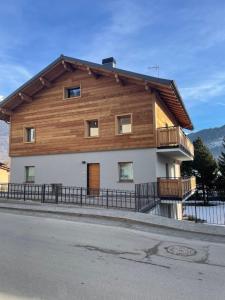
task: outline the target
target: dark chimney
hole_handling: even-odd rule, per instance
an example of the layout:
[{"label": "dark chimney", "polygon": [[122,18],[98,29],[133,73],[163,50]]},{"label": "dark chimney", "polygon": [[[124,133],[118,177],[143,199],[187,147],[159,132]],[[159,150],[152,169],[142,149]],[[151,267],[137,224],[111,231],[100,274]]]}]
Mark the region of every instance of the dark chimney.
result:
[{"label": "dark chimney", "polygon": [[113,57],[109,57],[109,58],[102,59],[102,65],[106,66],[104,67],[115,68],[116,66],[116,61]]}]

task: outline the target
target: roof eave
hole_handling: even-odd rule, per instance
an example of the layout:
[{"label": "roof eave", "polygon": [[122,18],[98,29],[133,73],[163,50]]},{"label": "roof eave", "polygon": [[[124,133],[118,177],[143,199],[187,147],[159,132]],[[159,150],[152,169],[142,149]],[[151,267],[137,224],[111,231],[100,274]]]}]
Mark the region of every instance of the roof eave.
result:
[{"label": "roof eave", "polygon": [[[27,87],[32,82],[40,77],[54,66],[58,64],[60,61],[64,60],[69,63],[74,63],[88,66],[94,68],[103,70],[110,73],[112,72],[120,74],[121,76],[130,77],[137,79],[143,82],[148,82],[158,86],[163,85],[172,88],[177,98],[180,103],[187,118],[189,124],[182,124],[183,127],[191,130],[193,129],[193,125],[185,107],[184,103],[176,85],[175,81],[161,78],[154,77],[133,72],[128,71],[116,68],[111,68],[107,67],[107,68],[100,64],[94,63],[87,61],[74,58],[62,55],[61,55],[49,65],[43,69],[24,84],[17,89],[7,97],[0,103],[0,108],[4,108],[7,103],[12,100],[12,97],[16,96],[19,92]],[[8,116],[4,115],[2,118],[4,121],[9,122]]]},{"label": "roof eave", "polygon": [[58,63],[63,59],[63,55],[62,55],[59,57],[46,67],[39,72],[37,74],[27,81],[8,96],[2,101],[0,103],[0,107],[4,107],[5,104],[8,103],[9,100],[23,89],[28,86],[31,82],[37,79],[44,73],[49,69]]},{"label": "roof eave", "polygon": [[190,124],[186,127],[184,127],[190,130],[193,130],[194,128],[193,124],[189,115],[186,108],[182,98],[180,94],[176,84],[174,80],[171,80],[171,84],[179,100],[186,115],[188,119],[189,123]]}]

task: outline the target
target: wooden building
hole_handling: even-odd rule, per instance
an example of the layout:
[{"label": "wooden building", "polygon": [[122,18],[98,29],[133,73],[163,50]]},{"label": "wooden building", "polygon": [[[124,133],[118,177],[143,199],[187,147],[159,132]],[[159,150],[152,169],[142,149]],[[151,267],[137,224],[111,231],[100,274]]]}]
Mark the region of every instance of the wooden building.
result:
[{"label": "wooden building", "polygon": [[99,64],[72,58],[61,55],[61,56],[5,99],[0,106],[0,119],[10,123],[10,137],[9,154],[11,158],[11,182],[48,183],[61,183],[67,185],[80,186],[96,188],[112,188],[129,190],[134,189],[134,183],[153,182],[157,181],[161,182],[162,193],[169,193],[168,186],[175,188],[182,197],[186,192],[185,188],[193,189],[193,180],[189,179],[188,183],[180,177],[180,163],[185,160],[192,160],[194,155],[193,145],[181,128],[193,129],[192,123],[174,81],[139,74],[116,68],[116,63],[113,57],[105,59]]}]

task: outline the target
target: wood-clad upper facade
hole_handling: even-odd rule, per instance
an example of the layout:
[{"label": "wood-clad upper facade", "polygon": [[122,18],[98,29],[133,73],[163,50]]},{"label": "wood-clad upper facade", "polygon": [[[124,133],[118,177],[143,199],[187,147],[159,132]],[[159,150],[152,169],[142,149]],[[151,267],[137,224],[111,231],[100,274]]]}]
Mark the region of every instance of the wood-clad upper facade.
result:
[{"label": "wood-clad upper facade", "polygon": [[[126,74],[122,74],[116,69],[100,68],[82,64],[76,64],[61,57],[56,64],[45,71],[26,85],[8,97],[0,106],[1,110],[0,118],[10,122],[10,157],[23,156],[98,151],[126,149],[151,148],[157,147],[157,128],[168,126],[178,126],[192,128],[191,122],[181,101],[175,92],[161,82],[148,80]],[[131,132],[123,134],[118,133],[118,117],[130,115],[131,125]],[[86,135],[86,123],[92,120],[96,120],[99,128],[98,136],[90,137]],[[80,96],[65,98],[65,90],[80,86]],[[35,138],[33,142],[26,142],[25,137],[27,128],[35,128]]]}]

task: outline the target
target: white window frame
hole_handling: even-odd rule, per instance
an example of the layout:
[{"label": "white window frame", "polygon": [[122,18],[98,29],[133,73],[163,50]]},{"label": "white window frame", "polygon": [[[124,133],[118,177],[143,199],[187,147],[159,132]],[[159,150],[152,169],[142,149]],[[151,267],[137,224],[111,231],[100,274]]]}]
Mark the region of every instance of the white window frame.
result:
[{"label": "white window frame", "polygon": [[[28,126],[24,128],[24,142],[27,143],[35,143],[36,139],[36,128],[33,126]],[[31,134],[31,139],[33,135],[33,138],[34,139],[28,140],[29,135],[28,134],[28,130],[33,130],[33,134],[32,136]]]},{"label": "white window frame", "polygon": [[[127,135],[132,134],[133,130],[133,121],[132,114],[130,113],[126,113],[128,114],[116,115],[116,122],[115,120],[116,124],[115,128],[116,130],[116,135]],[[129,117],[130,119],[130,124],[131,128],[129,132],[120,132],[120,125],[119,123],[121,118],[125,117],[123,118]]]},{"label": "white window frame", "polygon": [[[131,161],[127,161],[129,162],[118,162],[118,168],[119,178],[119,182],[132,182],[134,181],[134,177],[133,162]],[[121,166],[126,164],[130,164],[131,166],[131,177],[126,179],[121,178]]]},{"label": "white window frame", "polygon": [[[35,166],[25,166],[25,182],[28,183],[35,183]],[[29,168],[33,168],[34,172],[34,176],[32,176],[33,178],[33,180],[28,180],[29,178],[28,179],[29,175],[28,177]]]},{"label": "white window frame", "polygon": [[[99,137],[100,133],[100,124],[99,119],[96,118],[94,119],[85,120],[85,137],[88,138],[95,138]],[[94,122],[92,121],[97,121],[98,125],[98,135],[90,135],[90,122]]]}]

